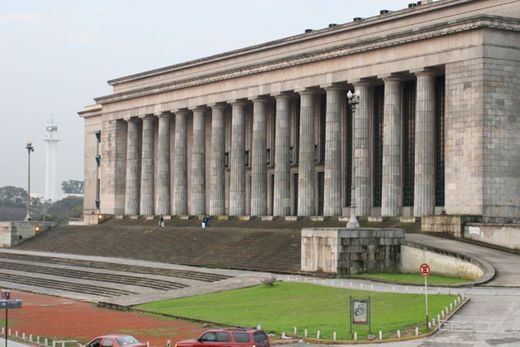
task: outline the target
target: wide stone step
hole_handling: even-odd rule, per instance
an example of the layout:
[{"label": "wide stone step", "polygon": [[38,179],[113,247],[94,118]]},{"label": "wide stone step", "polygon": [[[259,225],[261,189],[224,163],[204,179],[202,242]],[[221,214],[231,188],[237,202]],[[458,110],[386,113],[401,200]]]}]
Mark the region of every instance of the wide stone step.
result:
[{"label": "wide stone step", "polygon": [[95,269],[115,271],[140,274],[155,275],[167,277],[190,279],[205,282],[213,282],[223,280],[229,278],[229,276],[218,274],[185,270],[167,269],[131,265],[105,262],[74,259],[29,255],[27,254],[0,253],[0,259],[9,259],[39,263],[62,265],[68,266],[83,267],[91,269]]},{"label": "wide stone step", "polygon": [[173,282],[150,278],[139,277],[110,273],[91,272],[80,270],[44,266],[29,264],[27,262],[19,263],[0,261],[0,269],[6,269],[10,270],[44,274],[86,280],[100,281],[114,283],[125,284],[130,284],[134,286],[145,287],[160,290],[169,290],[187,287],[187,285],[177,282]]},{"label": "wide stone step", "polygon": [[2,282],[8,282],[27,285],[35,287],[41,287],[59,290],[67,292],[73,292],[106,297],[110,297],[126,295],[134,295],[138,293],[121,289],[105,287],[89,284],[77,283],[31,276],[11,273],[7,271],[0,270],[0,278]]}]

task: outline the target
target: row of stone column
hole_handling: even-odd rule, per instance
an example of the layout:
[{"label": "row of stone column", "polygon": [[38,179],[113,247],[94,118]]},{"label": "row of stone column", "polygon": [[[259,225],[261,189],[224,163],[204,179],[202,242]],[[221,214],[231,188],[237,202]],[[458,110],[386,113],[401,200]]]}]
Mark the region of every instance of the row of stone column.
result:
[{"label": "row of stone column", "polygon": [[[206,185],[205,148],[205,106],[193,109],[193,138],[191,162],[187,159],[187,131],[186,120],[189,110],[182,109],[175,112],[175,154],[174,167],[170,168],[170,128],[171,112],[158,115],[157,157],[154,156],[155,116],[143,116],[141,133],[136,119],[128,120],[125,215],[171,214],[176,215],[201,214],[220,215],[225,213],[225,103],[212,104],[210,168],[210,181]],[[417,74],[415,175],[415,216],[434,214],[434,142],[435,76],[432,72],[424,71]],[[385,77],[384,114],[382,206],[382,216],[397,216],[401,214],[402,199],[401,146],[401,80],[397,77]],[[324,88],[326,93],[325,181],[324,194],[324,216],[342,215],[341,134],[341,107],[346,104],[346,90],[343,86],[333,85]],[[353,84],[361,97],[353,117],[353,199],[357,216],[370,215],[371,203],[371,162],[369,148],[369,125],[372,109],[372,86],[366,81]],[[300,90],[300,101],[298,215],[308,216],[316,214],[315,132],[314,117],[317,89]],[[281,94],[276,97],[275,152],[273,216],[290,215],[290,120],[291,94]],[[266,160],[267,138],[267,98],[253,98],[253,123],[251,177],[251,216],[267,215],[267,171]],[[240,100],[232,103],[229,199],[229,215],[242,215],[246,213],[245,132],[246,101]],[[187,166],[191,164],[191,206],[188,206]],[[154,198],[154,158],[157,158],[157,194]],[[170,196],[170,170],[173,169],[173,196]],[[209,189],[209,206],[206,206],[206,189]]]}]

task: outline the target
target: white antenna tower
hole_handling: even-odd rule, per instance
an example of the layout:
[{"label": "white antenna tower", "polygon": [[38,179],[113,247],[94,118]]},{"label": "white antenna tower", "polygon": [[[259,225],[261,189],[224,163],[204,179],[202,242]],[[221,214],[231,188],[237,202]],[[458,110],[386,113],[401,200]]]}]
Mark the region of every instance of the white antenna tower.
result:
[{"label": "white antenna tower", "polygon": [[45,169],[45,192],[44,197],[45,201],[51,201],[53,202],[59,200],[61,195],[56,180],[56,163],[57,145],[60,140],[57,133],[58,128],[54,121],[54,117],[52,115],[51,118],[47,123],[46,128],[46,134],[44,140],[46,144]]}]

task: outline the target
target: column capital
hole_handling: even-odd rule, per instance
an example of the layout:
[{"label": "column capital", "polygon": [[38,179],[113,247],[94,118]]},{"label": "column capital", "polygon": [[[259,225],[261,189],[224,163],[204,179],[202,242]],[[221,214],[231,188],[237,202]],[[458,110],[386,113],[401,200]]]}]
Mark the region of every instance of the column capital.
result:
[{"label": "column capital", "polygon": [[227,103],[225,102],[215,102],[217,103],[213,103],[206,105],[212,109],[224,109],[227,105]]},{"label": "column capital", "polygon": [[288,99],[292,98],[293,94],[294,93],[287,91],[286,91],[273,95],[277,100],[282,99]]},{"label": "column capital", "polygon": [[253,103],[267,103],[269,100],[269,96],[267,95],[263,95],[255,97],[252,99]]},{"label": "column capital", "polygon": [[182,108],[180,109],[179,109],[175,111],[174,112],[176,116],[186,116],[189,114],[190,110],[187,108]]},{"label": "column capital", "polygon": [[436,68],[426,67],[427,68],[422,68],[418,69],[410,70],[410,73],[414,74],[417,76],[436,76],[441,74],[441,72],[440,70]]},{"label": "column capital", "polygon": [[401,81],[405,78],[404,77],[402,74],[398,73],[391,73],[387,74],[384,74],[377,76],[385,82],[390,81]]},{"label": "column capital", "polygon": [[346,83],[328,83],[330,84],[326,84],[319,86],[323,89],[327,91],[332,90],[342,90],[347,91],[348,89]]},{"label": "column capital", "polygon": [[141,116],[138,118],[145,119],[151,119],[155,118],[155,115],[153,114],[146,114]]},{"label": "column capital", "polygon": [[236,100],[229,102],[232,106],[243,106],[247,105],[248,99],[236,99]]},{"label": "column capital", "polygon": [[171,117],[171,112],[169,111],[163,111],[157,114],[155,115],[160,118]]},{"label": "column capital", "polygon": [[363,78],[360,79],[359,79],[352,81],[352,86],[353,84],[354,88],[363,87],[370,87],[374,85],[375,83],[375,82],[373,79]]},{"label": "column capital", "polygon": [[192,109],[193,112],[204,112],[206,111],[208,107],[205,105],[199,105]]},{"label": "column capital", "polygon": [[319,93],[320,91],[318,87],[307,87],[309,88],[295,89],[295,90],[298,94],[303,95],[314,95]]}]

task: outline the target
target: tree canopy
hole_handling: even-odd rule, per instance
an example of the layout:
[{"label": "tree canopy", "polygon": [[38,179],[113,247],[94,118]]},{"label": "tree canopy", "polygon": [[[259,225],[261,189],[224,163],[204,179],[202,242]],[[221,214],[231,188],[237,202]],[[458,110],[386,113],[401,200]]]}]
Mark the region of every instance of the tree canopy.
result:
[{"label": "tree canopy", "polygon": [[62,191],[66,194],[83,194],[84,190],[84,181],[74,180],[70,179],[72,180],[63,181],[62,184]]}]

